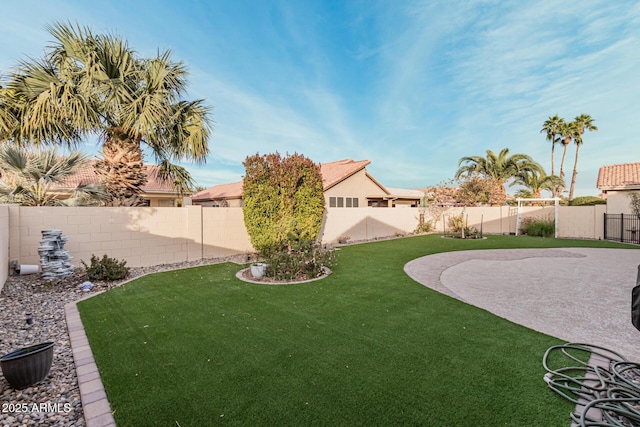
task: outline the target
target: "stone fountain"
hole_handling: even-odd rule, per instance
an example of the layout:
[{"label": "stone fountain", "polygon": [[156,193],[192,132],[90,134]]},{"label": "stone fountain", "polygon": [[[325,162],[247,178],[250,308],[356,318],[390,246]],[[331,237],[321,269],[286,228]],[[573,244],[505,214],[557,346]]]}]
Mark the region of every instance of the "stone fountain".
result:
[{"label": "stone fountain", "polygon": [[75,274],[75,267],[69,262],[73,257],[69,255],[69,251],[63,248],[68,239],[68,236],[62,236],[62,230],[42,230],[42,239],[38,251],[40,258],[42,277],[45,280],[50,280],[64,278],[71,276]]}]

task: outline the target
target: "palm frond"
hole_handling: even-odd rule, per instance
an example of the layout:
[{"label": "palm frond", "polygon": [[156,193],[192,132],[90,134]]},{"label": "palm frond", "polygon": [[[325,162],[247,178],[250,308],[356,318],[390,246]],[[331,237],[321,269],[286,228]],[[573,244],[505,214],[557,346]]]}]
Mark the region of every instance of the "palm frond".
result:
[{"label": "palm frond", "polygon": [[170,179],[174,187],[182,195],[192,193],[196,186],[195,182],[187,170],[183,167],[173,164],[166,160],[161,163],[158,173],[158,177],[165,180]]}]

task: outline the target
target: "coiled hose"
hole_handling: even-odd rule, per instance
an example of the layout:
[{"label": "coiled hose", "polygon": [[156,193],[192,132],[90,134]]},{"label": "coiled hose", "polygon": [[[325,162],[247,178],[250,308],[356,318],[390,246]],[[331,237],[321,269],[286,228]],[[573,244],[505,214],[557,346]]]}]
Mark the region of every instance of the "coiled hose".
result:
[{"label": "coiled hose", "polygon": [[547,372],[544,376],[544,380],[552,390],[576,405],[576,409],[571,415],[572,422],[581,427],[601,426],[606,427],[623,427],[640,426],[640,364],[628,361],[624,356],[607,348],[581,343],[568,343],[563,345],[553,346],[546,351],[543,358],[543,366]]}]

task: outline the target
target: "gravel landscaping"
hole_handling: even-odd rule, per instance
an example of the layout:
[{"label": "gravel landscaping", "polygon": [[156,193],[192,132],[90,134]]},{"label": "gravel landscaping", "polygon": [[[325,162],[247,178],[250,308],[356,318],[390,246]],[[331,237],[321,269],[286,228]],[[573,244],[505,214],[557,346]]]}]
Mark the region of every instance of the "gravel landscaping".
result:
[{"label": "gravel landscaping", "polygon": [[[43,282],[39,274],[9,277],[0,294],[0,319],[4,332],[0,337],[0,356],[15,350],[33,344],[50,341],[55,342],[53,363],[50,372],[44,381],[23,390],[15,390],[9,385],[4,376],[0,376],[0,426],[28,425],[51,426],[84,426],[85,424],[74,362],[64,312],[65,304],[78,300],[88,294],[80,289],[80,285],[88,279],[80,271],[75,277],[53,282]],[[150,273],[230,261],[240,263],[246,262],[246,254],[232,257],[210,259],[140,268],[131,268],[129,279]],[[107,290],[119,284],[93,282],[94,287],[91,293]],[[31,324],[27,324],[27,316],[30,312],[32,320]]]}]

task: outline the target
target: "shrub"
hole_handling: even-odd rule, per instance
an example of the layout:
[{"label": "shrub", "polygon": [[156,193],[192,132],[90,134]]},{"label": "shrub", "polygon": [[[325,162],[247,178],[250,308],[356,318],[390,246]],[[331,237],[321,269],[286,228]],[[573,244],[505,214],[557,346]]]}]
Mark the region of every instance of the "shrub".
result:
[{"label": "shrub", "polygon": [[421,224],[420,225],[419,223],[414,232],[415,234],[419,234],[426,233],[433,231],[433,226],[432,222],[428,221],[426,221]]},{"label": "shrub", "polygon": [[266,275],[279,280],[303,280],[316,278],[324,274],[323,267],[329,268],[333,261],[334,254],[332,250],[323,248],[321,245],[313,241],[305,239],[297,240],[293,239],[289,241],[280,243],[277,247],[273,248],[265,258],[265,261],[268,265]]},{"label": "shrub", "polygon": [[449,217],[448,222],[448,226],[452,232],[457,233],[461,232],[464,226],[464,218],[463,214],[453,216]]},{"label": "shrub", "polygon": [[569,206],[590,206],[602,204],[606,204],[606,200],[598,197],[592,196],[584,196],[580,197],[575,197],[573,200],[569,202]]},{"label": "shrub", "polygon": [[469,238],[477,238],[481,237],[480,232],[474,227],[469,227],[465,225],[464,214],[461,214],[450,217],[448,220],[448,225],[453,234],[460,234],[460,237]]},{"label": "shrub", "polygon": [[327,251],[316,243],[323,219],[325,203],[320,166],[303,156],[296,154],[282,158],[279,153],[261,156],[257,154],[246,159],[244,163],[246,172],[243,184],[243,213],[246,227],[252,243],[262,259],[269,265],[265,275],[280,280],[302,280],[318,277],[323,274],[323,267],[330,264],[332,257],[332,251]]},{"label": "shrub", "polygon": [[243,182],[243,212],[245,224],[253,246],[262,256],[266,256],[268,252],[286,245],[290,235],[298,236],[302,239],[313,241],[317,239],[321,227],[325,204],[320,167],[303,156],[296,154],[282,158],[279,153],[261,156],[257,154],[246,158],[244,164],[246,172]]},{"label": "shrub", "polygon": [[111,281],[120,280],[128,277],[130,271],[128,267],[126,267],[126,261],[124,260],[119,261],[109,257],[105,254],[101,259],[92,254],[91,259],[91,265],[89,266],[83,261],[81,261],[86,271],[87,277],[91,280]]},{"label": "shrub", "polygon": [[555,235],[555,223],[553,219],[542,219],[529,217],[523,219],[521,223],[520,229],[521,233],[530,236],[546,237],[550,237]]},{"label": "shrub", "polygon": [[351,238],[347,235],[343,235],[338,238],[338,243],[343,244],[344,244],[348,243]]}]

